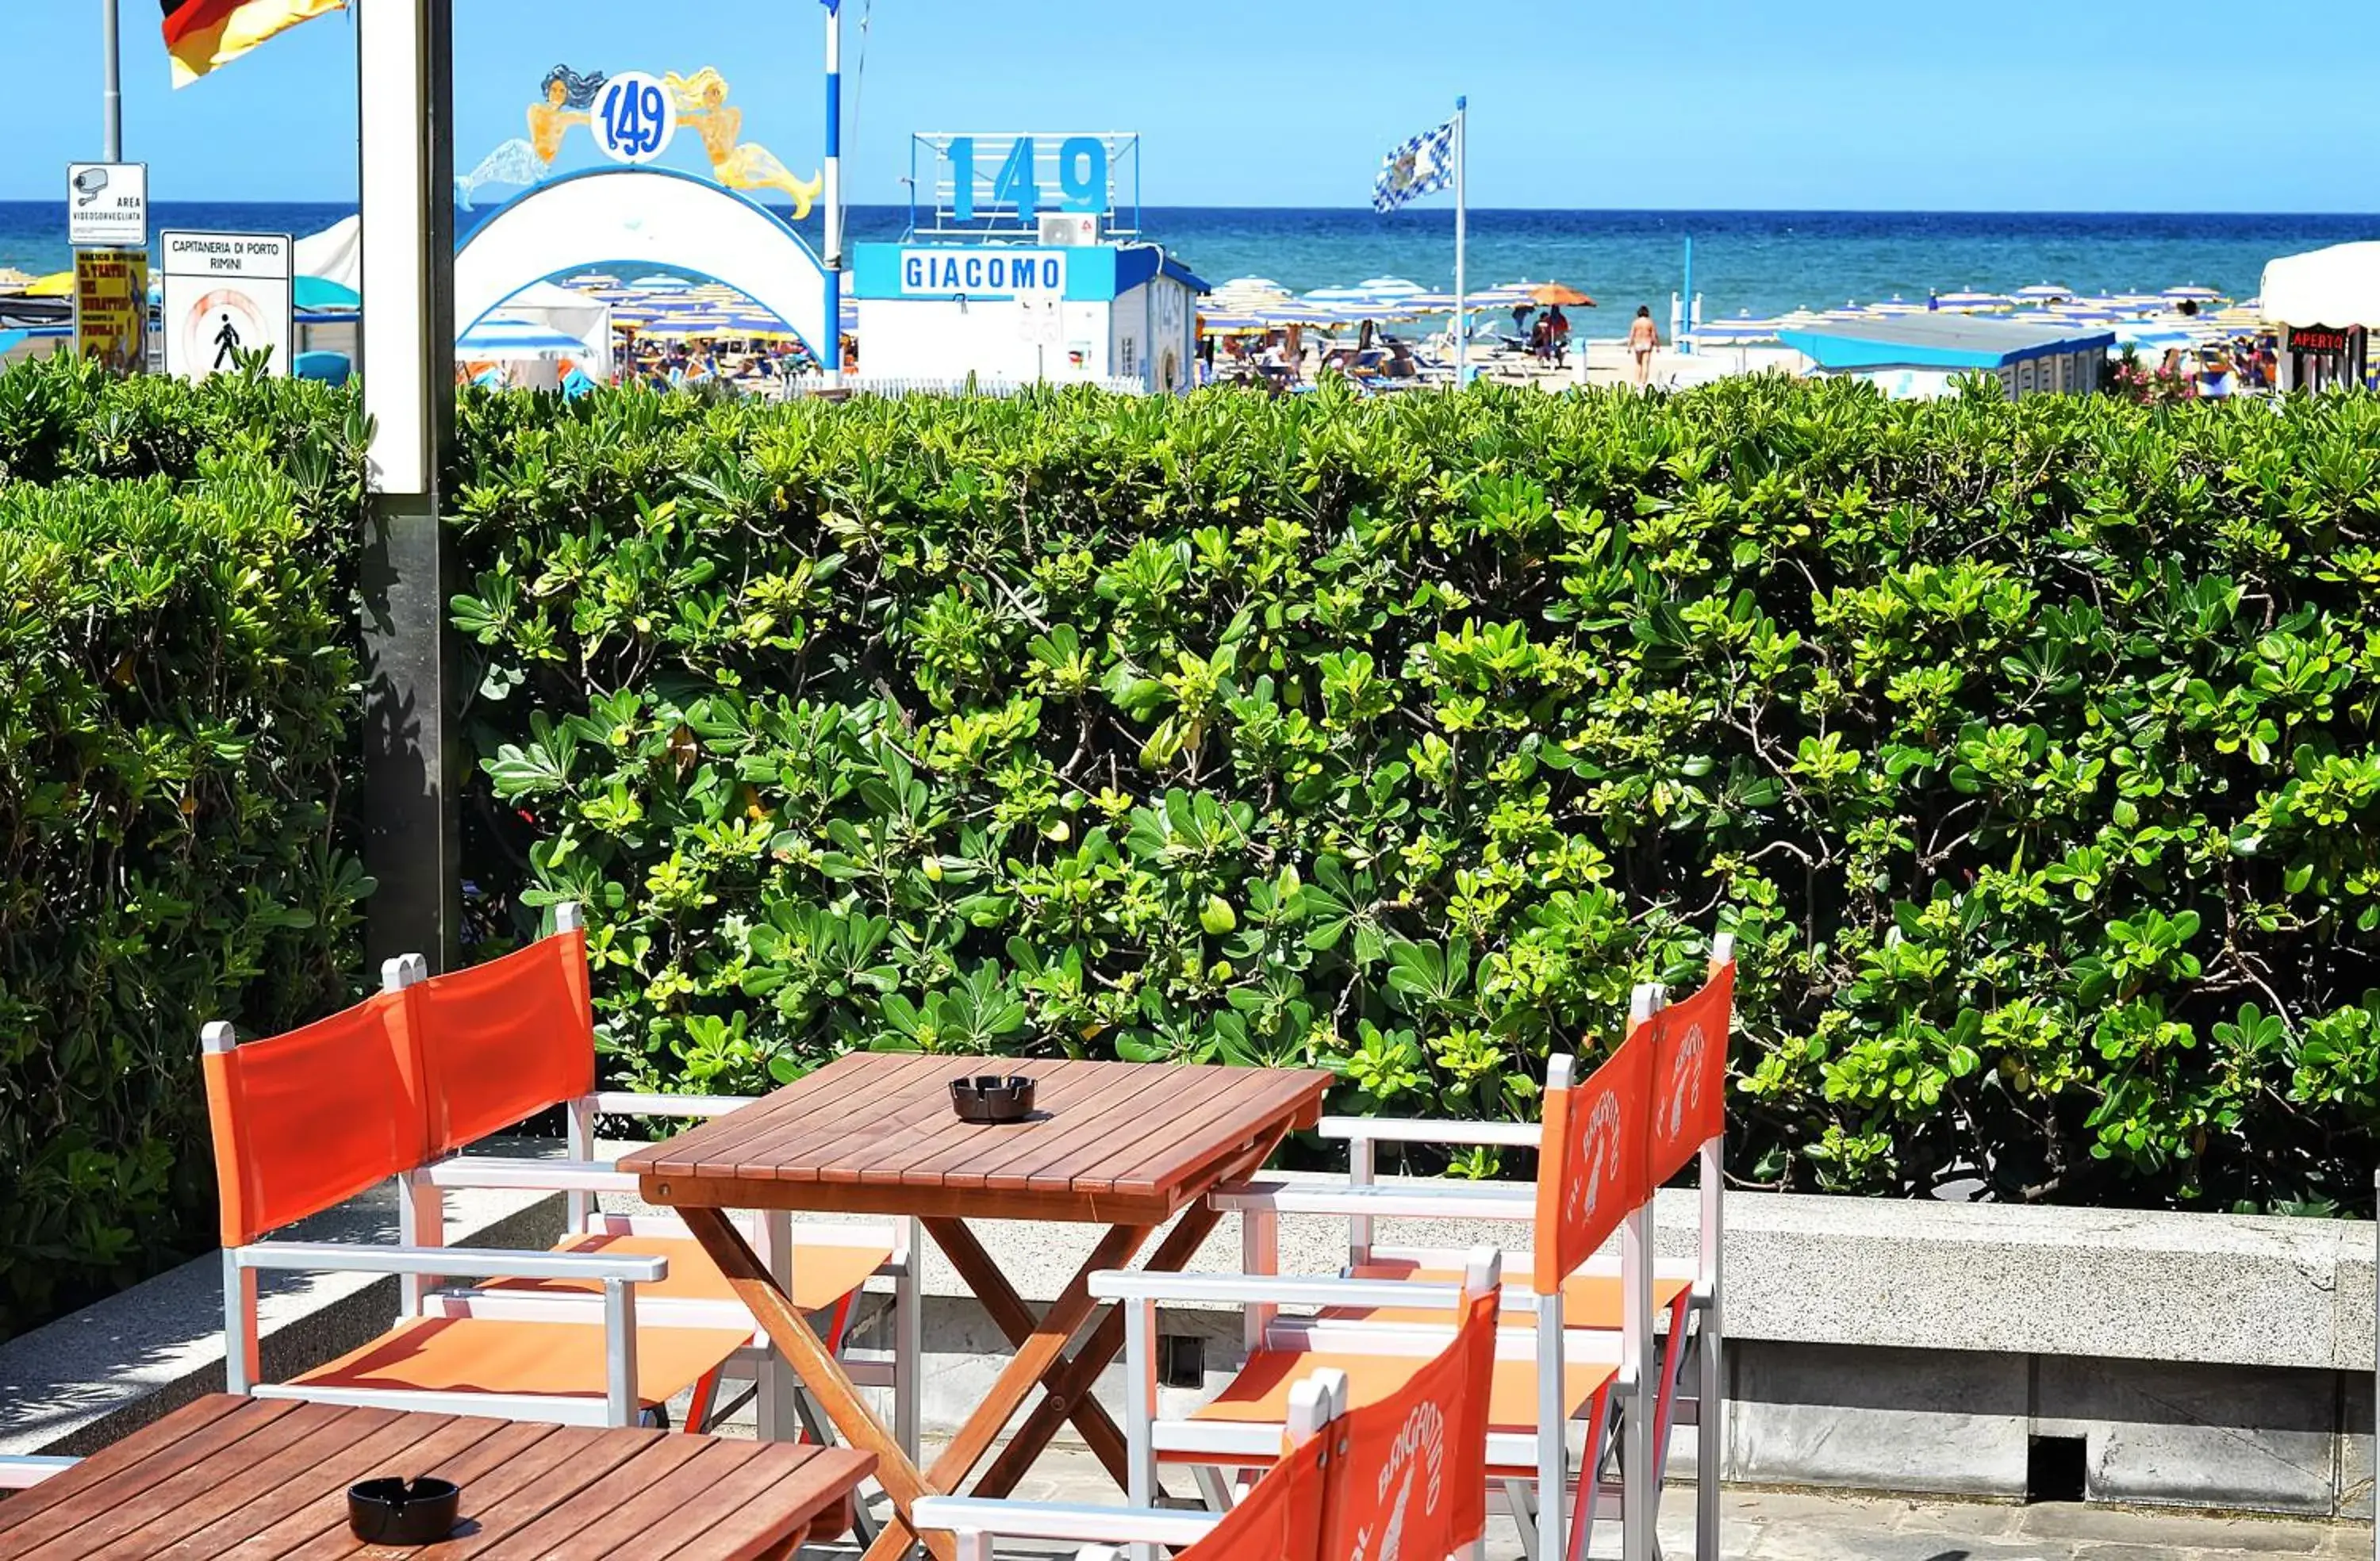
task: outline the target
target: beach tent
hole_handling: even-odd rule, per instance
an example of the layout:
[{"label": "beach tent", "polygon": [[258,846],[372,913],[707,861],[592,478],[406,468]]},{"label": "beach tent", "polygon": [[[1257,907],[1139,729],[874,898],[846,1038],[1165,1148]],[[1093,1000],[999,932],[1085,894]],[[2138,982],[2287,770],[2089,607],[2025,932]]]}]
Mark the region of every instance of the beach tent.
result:
[{"label": "beach tent", "polygon": [[563,360],[581,358],[587,348],[577,338],[526,317],[499,312],[485,317],[456,340],[456,357],[474,362],[492,360],[505,368],[479,374],[477,381],[485,383],[492,371],[505,383],[530,388],[553,389],[560,383]]},{"label": "beach tent", "polygon": [[552,283],[537,283],[508,298],[500,309],[503,316],[523,320],[577,343],[576,357],[592,377],[607,379],[613,370],[613,311],[610,304]]},{"label": "beach tent", "polygon": [[1906,369],[1996,373],[2011,397],[2041,393],[2086,393],[2096,390],[2115,333],[2102,326],[2067,323],[2029,323],[1954,314],[1921,313],[1877,320],[1826,321],[1779,330],[1779,339],[1825,371],[1863,374],[1873,370]]},{"label": "beach tent", "polygon": [[2380,241],[2340,245],[2268,261],[2263,274],[2261,316],[2274,323],[2298,326],[2380,327]]},{"label": "beach tent", "polygon": [[350,215],[326,229],[295,241],[294,268],[298,276],[322,278],[346,290],[350,294],[359,294],[361,278],[360,247],[361,226],[360,215]]}]

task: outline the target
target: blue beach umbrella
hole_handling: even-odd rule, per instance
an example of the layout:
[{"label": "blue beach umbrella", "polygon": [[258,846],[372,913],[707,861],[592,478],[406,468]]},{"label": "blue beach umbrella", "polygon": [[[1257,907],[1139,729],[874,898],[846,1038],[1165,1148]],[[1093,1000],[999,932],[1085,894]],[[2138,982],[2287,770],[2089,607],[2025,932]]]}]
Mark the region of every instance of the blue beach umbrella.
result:
[{"label": "blue beach umbrella", "polygon": [[2171,302],[2190,301],[2202,303],[2219,299],[2222,296],[2214,288],[2194,284],[2167,288],[2159,296],[2165,300]]},{"label": "blue beach umbrella", "polygon": [[1994,310],[2010,307],[2012,300],[2004,295],[1973,291],[1962,291],[1939,295],[1937,300],[1942,309],[1962,311]]},{"label": "blue beach umbrella", "polygon": [[2075,296],[2075,290],[2069,286],[2045,283],[2018,289],[2013,296],[2018,300],[2047,301],[2068,299]]},{"label": "blue beach umbrella", "polygon": [[458,351],[472,357],[521,357],[586,352],[585,344],[538,321],[516,316],[492,313],[461,335],[455,343]]}]

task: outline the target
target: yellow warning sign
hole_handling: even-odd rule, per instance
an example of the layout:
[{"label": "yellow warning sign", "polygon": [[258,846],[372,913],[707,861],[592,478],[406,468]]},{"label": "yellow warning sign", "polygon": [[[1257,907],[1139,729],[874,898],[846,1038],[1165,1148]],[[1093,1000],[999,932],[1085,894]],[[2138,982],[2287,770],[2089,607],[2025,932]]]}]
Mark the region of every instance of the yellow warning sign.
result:
[{"label": "yellow warning sign", "polygon": [[78,349],[84,357],[97,358],[116,373],[136,373],[145,370],[148,352],[148,253],[138,249],[86,249],[76,252],[75,310]]}]

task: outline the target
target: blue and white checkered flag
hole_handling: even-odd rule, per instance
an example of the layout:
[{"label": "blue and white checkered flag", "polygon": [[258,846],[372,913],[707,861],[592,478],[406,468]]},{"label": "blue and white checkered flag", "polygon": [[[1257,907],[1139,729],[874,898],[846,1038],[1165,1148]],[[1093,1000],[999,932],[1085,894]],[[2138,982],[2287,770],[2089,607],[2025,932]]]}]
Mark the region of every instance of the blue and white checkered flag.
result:
[{"label": "blue and white checkered flag", "polygon": [[1415,198],[1451,187],[1453,182],[1455,123],[1451,120],[1403,143],[1386,157],[1375,181],[1374,205],[1379,212],[1393,212]]}]

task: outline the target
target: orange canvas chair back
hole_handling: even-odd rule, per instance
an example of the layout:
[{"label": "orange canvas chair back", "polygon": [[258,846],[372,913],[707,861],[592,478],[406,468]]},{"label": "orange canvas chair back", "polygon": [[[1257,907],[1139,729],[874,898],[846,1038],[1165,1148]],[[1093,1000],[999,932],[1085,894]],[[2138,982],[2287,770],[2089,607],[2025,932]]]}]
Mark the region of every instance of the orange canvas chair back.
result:
[{"label": "orange canvas chair back", "polygon": [[1500,1300],[1493,1286],[1472,1301],[1453,1343],[1412,1375],[1397,1392],[1351,1412],[1335,1425],[1332,1507],[1324,1545],[1325,1561],[1433,1561],[1463,1553],[1484,1533],[1487,1518],[1487,1441]]},{"label": "orange canvas chair back", "polygon": [[1287,1448],[1281,1459],[1267,1470],[1210,1531],[1180,1553],[1177,1561],[1321,1561],[1323,1522],[1337,1469],[1334,1453],[1340,1423],[1334,1422],[1319,1434]]},{"label": "orange canvas chair back", "polygon": [[1731,1016],[1735,965],[1731,961],[1718,969],[1696,995],[1662,1010],[1653,1021],[1653,1104],[1649,1124],[1649,1186],[1661,1186],[1691,1162],[1705,1143],[1724,1133],[1726,1066]]},{"label": "orange canvas chair back", "polygon": [[228,1026],[209,1026],[201,1059],[221,1203],[221,1240],[227,1247],[247,1245],[266,1232],[329,1207],[422,1163],[426,1156],[419,1067],[401,998],[384,993],[337,1014],[279,1036],[234,1046]]},{"label": "orange canvas chair back", "polygon": [[1545,1101],[1535,1219],[1533,1289],[1540,1295],[1558,1294],[1565,1279],[1600,1246],[1647,1194],[1645,1140],[1647,1098],[1652,1079],[1655,1025],[1638,1024],[1619,1048],[1585,1083],[1565,1086],[1550,1080]]},{"label": "orange canvas chair back", "polygon": [[593,1092],[596,1066],[585,931],[575,927],[485,963],[418,982],[406,989],[420,1046],[432,1152],[445,1155],[560,1103]]}]

